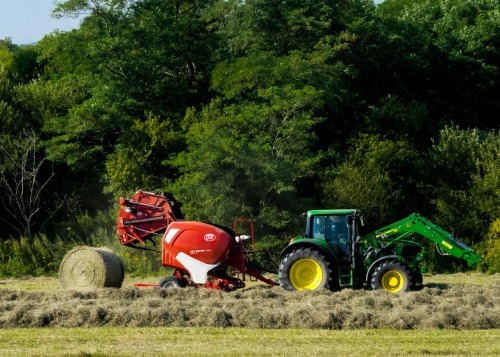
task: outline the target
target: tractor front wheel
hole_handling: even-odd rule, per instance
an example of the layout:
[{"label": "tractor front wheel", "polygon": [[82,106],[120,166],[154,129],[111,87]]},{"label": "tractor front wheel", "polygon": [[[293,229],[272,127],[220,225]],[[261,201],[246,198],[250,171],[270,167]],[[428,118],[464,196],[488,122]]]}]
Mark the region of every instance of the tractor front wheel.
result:
[{"label": "tractor front wheel", "polygon": [[383,289],[392,293],[397,293],[409,291],[413,285],[411,272],[407,265],[401,262],[395,261],[387,261],[377,267],[372,275],[371,284],[373,290]]},{"label": "tractor front wheel", "polygon": [[412,287],[411,286],[411,290],[421,290],[423,287],[423,277],[421,272],[417,272],[413,274],[414,283]]},{"label": "tractor front wheel", "polygon": [[170,288],[178,288],[182,287],[182,283],[180,279],[175,276],[169,276],[160,280],[159,284],[158,285],[159,288],[167,289]]},{"label": "tractor front wheel", "polygon": [[308,248],[299,248],[287,254],[281,262],[278,273],[281,286],[286,290],[292,291],[295,290],[315,290],[324,288],[327,289],[330,287],[331,279],[331,274],[330,265],[327,259],[318,251]]}]

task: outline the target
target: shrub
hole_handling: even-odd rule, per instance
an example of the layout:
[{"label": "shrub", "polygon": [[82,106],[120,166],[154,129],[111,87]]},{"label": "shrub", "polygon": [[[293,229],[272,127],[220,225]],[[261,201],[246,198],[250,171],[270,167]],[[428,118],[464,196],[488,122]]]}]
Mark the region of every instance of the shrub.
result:
[{"label": "shrub", "polygon": [[496,218],[490,226],[486,238],[486,240],[481,250],[483,251],[483,256],[485,260],[484,265],[484,270],[490,273],[500,273],[500,218]]},{"label": "shrub", "polygon": [[78,217],[73,225],[67,228],[64,236],[58,235],[51,239],[44,234],[40,234],[31,239],[25,237],[8,239],[0,242],[0,277],[16,277],[50,275],[54,275],[58,273],[59,266],[65,254],[76,246],[108,247],[120,256],[125,267],[126,273],[140,276],[147,275],[158,275],[162,269],[160,253],[156,252],[137,250],[122,246],[117,238],[115,228],[115,216],[113,210],[103,212],[99,212],[94,216],[85,213]]},{"label": "shrub", "polygon": [[0,276],[10,276],[15,277],[48,275],[55,274],[64,255],[70,247],[79,244],[76,242],[64,242],[60,237],[50,240],[46,235],[40,234],[35,237],[31,240],[25,237],[18,239],[11,238],[0,242]]}]

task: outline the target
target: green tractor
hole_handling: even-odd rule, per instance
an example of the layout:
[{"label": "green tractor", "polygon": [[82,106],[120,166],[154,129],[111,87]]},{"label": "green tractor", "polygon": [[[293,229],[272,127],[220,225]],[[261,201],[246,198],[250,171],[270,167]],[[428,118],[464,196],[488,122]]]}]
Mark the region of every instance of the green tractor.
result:
[{"label": "green tractor", "polygon": [[415,234],[432,240],[441,254],[464,259],[470,266],[483,260],[469,247],[444,230],[420,215],[415,213],[399,221],[361,237],[358,228],[363,225],[363,216],[360,211],[353,209],[343,210],[315,210],[307,212],[306,233],[304,237],[294,238],[281,254],[282,258],[279,268],[280,285],[286,290],[309,290],[324,289],[337,290],[345,287],[381,289],[394,293],[416,290],[422,288],[424,269],[423,265],[425,250],[423,246],[411,239]]}]

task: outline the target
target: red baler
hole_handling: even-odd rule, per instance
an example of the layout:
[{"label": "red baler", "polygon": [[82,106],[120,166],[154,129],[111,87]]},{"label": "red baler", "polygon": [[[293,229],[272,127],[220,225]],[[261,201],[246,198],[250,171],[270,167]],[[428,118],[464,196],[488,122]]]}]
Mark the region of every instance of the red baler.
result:
[{"label": "red baler", "polygon": [[[165,196],[149,192],[139,191],[130,199],[120,199],[121,208],[118,216],[117,229],[121,244],[136,247],[143,247],[156,236],[162,236],[161,253],[162,265],[175,269],[172,275],[161,280],[159,286],[164,288],[171,287],[198,286],[219,290],[231,291],[245,286],[246,274],[270,285],[280,285],[266,278],[247,264],[254,259],[255,247],[252,221],[244,219],[236,220],[232,229],[213,224],[184,220],[179,208],[175,205],[175,201]],[[240,235],[237,228],[244,224],[250,235]],[[250,240],[250,245],[245,245],[246,240]]]}]

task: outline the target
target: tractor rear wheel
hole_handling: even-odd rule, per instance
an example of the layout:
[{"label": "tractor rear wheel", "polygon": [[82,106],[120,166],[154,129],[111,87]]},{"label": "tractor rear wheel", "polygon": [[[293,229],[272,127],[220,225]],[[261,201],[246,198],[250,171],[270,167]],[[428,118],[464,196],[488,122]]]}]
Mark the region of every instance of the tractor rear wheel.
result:
[{"label": "tractor rear wheel", "polygon": [[409,291],[414,284],[413,281],[413,277],[410,270],[406,264],[398,261],[386,261],[376,268],[372,275],[371,284],[373,290],[383,289],[392,293],[397,293]]},{"label": "tractor rear wheel", "polygon": [[281,262],[278,273],[281,286],[286,290],[290,291],[297,290],[309,290],[326,289],[330,288],[331,278],[331,273],[330,264],[323,254],[315,250],[308,248],[299,248],[287,254]]},{"label": "tractor rear wheel", "polygon": [[182,287],[182,283],[180,279],[175,276],[169,276],[162,279],[161,279],[158,285],[159,288],[167,289],[170,288],[178,288]]}]

